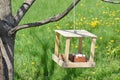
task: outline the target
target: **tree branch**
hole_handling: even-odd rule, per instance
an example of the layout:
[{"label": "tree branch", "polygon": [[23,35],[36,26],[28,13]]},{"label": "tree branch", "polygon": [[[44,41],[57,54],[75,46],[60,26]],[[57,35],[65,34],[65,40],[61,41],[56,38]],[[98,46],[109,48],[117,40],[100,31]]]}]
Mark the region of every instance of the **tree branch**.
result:
[{"label": "tree branch", "polygon": [[106,0],[102,0],[102,1],[114,4],[120,4],[120,1],[116,1]]},{"label": "tree branch", "polygon": [[19,30],[27,28],[41,26],[47,24],[51,22],[55,22],[60,20],[68,14],[75,6],[76,4],[77,6],[77,2],[78,4],[80,0],[74,0],[76,1],[72,3],[65,11],[60,14],[58,14],[55,16],[49,18],[45,20],[32,23],[25,24],[20,26],[16,26],[16,27],[11,29],[9,32],[9,34],[13,34]]},{"label": "tree branch", "polygon": [[19,24],[19,23],[23,17],[29,9],[31,6],[35,1],[36,0],[25,0],[21,6],[18,10],[16,14],[14,16],[15,22],[16,20],[16,25]]}]

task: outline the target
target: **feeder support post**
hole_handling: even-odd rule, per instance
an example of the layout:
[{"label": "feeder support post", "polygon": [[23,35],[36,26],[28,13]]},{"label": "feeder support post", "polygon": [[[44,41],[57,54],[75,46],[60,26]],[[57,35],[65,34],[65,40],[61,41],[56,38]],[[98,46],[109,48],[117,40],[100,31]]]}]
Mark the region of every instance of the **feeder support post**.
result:
[{"label": "feeder support post", "polygon": [[90,57],[89,62],[93,62],[94,60],[94,54],[95,48],[96,38],[94,37],[92,37],[91,48],[90,53]]},{"label": "feeder support post", "polygon": [[66,37],[66,41],[65,50],[65,60],[67,63],[69,58],[69,54],[70,42],[70,38],[68,37]]},{"label": "feeder support post", "polygon": [[58,56],[59,56],[59,42],[60,34],[56,32],[56,36],[55,47],[55,55]]},{"label": "feeder support post", "polygon": [[83,37],[79,38],[78,50],[78,53],[82,53],[82,38]]}]

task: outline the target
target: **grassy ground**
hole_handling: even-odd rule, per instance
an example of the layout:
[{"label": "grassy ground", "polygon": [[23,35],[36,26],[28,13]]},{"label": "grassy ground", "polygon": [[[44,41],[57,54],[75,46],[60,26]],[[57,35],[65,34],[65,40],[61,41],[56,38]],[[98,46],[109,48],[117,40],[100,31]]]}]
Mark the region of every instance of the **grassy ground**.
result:
[{"label": "grassy ground", "polygon": [[[84,29],[89,31],[97,35],[97,40],[95,53],[95,57],[96,67],[94,68],[87,68],[69,69],[65,69],[60,67],[55,63],[53,62],[51,57],[54,52],[54,48],[55,34],[54,30],[59,29],[73,29],[73,11],[63,19],[62,20],[58,22],[52,23],[36,28],[26,29],[18,32],[16,37],[15,52],[14,58],[15,60],[14,66],[15,70],[15,73],[14,80],[120,80],[120,27],[120,8],[119,10],[120,5],[116,5],[105,3],[99,0],[81,0],[81,2],[77,5],[76,10],[76,29]],[[71,0],[54,0],[48,1],[40,0],[36,0],[35,4],[33,5],[29,11],[25,16],[23,20],[20,24],[41,20],[61,12],[73,1]],[[84,39],[83,44],[83,52],[87,55],[89,55],[89,48],[90,40],[88,39]],[[22,2],[22,0],[21,1],[17,0],[12,0],[13,2],[13,15]],[[77,44],[75,39],[72,39],[71,46],[71,50],[69,51],[73,52],[77,50]],[[65,52],[64,51],[64,43],[62,38],[62,40],[60,50],[61,53]]]}]

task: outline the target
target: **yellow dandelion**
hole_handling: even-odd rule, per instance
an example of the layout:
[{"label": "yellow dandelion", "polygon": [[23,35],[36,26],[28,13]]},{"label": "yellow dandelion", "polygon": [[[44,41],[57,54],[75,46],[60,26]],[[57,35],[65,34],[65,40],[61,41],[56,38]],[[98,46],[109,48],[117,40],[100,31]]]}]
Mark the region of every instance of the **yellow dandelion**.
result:
[{"label": "yellow dandelion", "polygon": [[95,46],[95,48],[98,48],[98,46]]},{"label": "yellow dandelion", "polygon": [[120,20],[120,18],[116,17],[118,18],[113,18],[117,21]]},{"label": "yellow dandelion", "polygon": [[111,43],[115,42],[113,41],[115,40],[110,40]]},{"label": "yellow dandelion", "polygon": [[120,46],[116,46],[117,50],[118,48],[119,50]]},{"label": "yellow dandelion", "polygon": [[80,21],[83,21],[83,18],[80,18]]},{"label": "yellow dandelion", "polygon": [[22,49],[20,47],[19,52],[22,52]]},{"label": "yellow dandelion", "polygon": [[102,37],[98,38],[101,40],[104,38]]},{"label": "yellow dandelion", "polygon": [[110,17],[115,16],[115,13],[111,13],[113,14],[109,14]]},{"label": "yellow dandelion", "polygon": [[31,64],[34,65],[35,63],[36,62],[32,61]]},{"label": "yellow dandelion", "polygon": [[108,55],[110,55],[110,52],[105,53]]},{"label": "yellow dandelion", "polygon": [[57,29],[60,29],[60,26],[56,26]]},{"label": "yellow dandelion", "polygon": [[113,44],[111,43],[113,42],[108,42],[109,45]]},{"label": "yellow dandelion", "polygon": [[77,44],[75,47],[76,48],[78,48]]},{"label": "yellow dandelion", "polygon": [[81,23],[80,21],[79,25],[83,25],[82,21]]},{"label": "yellow dandelion", "polygon": [[79,24],[80,23],[76,22],[75,25],[78,26]]},{"label": "yellow dandelion", "polygon": [[92,74],[95,74],[95,72],[92,72]]},{"label": "yellow dandelion", "polygon": [[99,6],[98,2],[97,4],[96,2],[96,6]]},{"label": "yellow dandelion", "polygon": [[25,34],[22,34],[22,37],[25,37]]},{"label": "yellow dandelion", "polygon": [[94,28],[97,26],[97,21],[93,21],[89,24]]},{"label": "yellow dandelion", "polygon": [[87,18],[83,17],[84,20]]},{"label": "yellow dandelion", "polygon": [[105,22],[106,26],[110,26],[110,22],[106,22],[106,24]]},{"label": "yellow dandelion", "polygon": [[68,24],[67,22],[66,26],[70,25]]},{"label": "yellow dandelion", "polygon": [[108,49],[106,54],[109,55],[110,54],[110,50]]},{"label": "yellow dandelion", "polygon": [[120,30],[116,29],[115,28],[115,32],[119,32]]},{"label": "yellow dandelion", "polygon": [[80,6],[82,7],[83,5],[81,2]]},{"label": "yellow dandelion", "polygon": [[109,12],[103,11],[102,14],[107,14]]},{"label": "yellow dandelion", "polygon": [[106,49],[110,48],[108,47],[107,45]]},{"label": "yellow dandelion", "polygon": [[23,63],[23,66],[26,66],[26,63]]}]

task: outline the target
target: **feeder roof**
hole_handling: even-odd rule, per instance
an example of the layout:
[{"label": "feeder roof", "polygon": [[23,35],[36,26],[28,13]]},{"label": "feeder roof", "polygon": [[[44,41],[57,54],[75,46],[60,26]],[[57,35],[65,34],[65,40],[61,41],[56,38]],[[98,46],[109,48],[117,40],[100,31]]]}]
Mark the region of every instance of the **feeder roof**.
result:
[{"label": "feeder roof", "polygon": [[54,31],[64,36],[65,37],[95,37],[96,39],[96,35],[93,34],[85,30],[56,30]]}]

